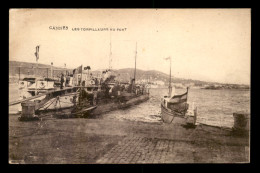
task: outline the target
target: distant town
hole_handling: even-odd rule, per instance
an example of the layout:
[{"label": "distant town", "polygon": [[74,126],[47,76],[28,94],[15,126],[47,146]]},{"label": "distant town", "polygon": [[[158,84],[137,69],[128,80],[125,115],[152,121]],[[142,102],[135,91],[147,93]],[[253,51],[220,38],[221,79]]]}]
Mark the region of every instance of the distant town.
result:
[{"label": "distant town", "polygon": [[[209,84],[200,84],[192,82],[190,83],[178,83],[172,82],[171,85],[178,89],[187,88],[187,87],[199,89],[209,89],[213,90],[226,89],[250,89],[249,85],[233,84],[213,84],[215,83]],[[162,81],[158,80],[152,81],[148,83],[151,85],[151,88],[163,88],[169,85],[169,83],[166,83]],[[137,83],[141,83],[143,82],[137,81]]]},{"label": "distant town", "polygon": [[[172,81],[171,85],[178,89],[186,88],[188,87],[196,89],[209,89],[213,90],[228,89],[250,89],[250,87],[249,85],[239,84],[224,84],[208,82],[185,79],[178,79],[179,82],[174,81],[177,80],[173,78]],[[169,82],[167,82],[160,80],[155,79],[151,77],[148,81],[148,85],[149,84],[151,88],[164,88],[169,86]],[[141,79],[142,80],[137,80],[136,82],[141,84],[142,83],[147,83],[147,80]]]}]

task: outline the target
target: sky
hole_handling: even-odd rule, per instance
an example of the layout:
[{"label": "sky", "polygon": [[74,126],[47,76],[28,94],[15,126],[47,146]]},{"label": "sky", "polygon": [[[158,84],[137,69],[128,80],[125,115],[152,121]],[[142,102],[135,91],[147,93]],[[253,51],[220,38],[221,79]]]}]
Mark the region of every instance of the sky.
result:
[{"label": "sky", "polygon": [[[136,43],[137,45],[137,68],[143,70],[157,70],[169,74],[169,61],[164,59],[171,56],[172,68],[172,75],[175,77],[225,83],[250,84],[251,42],[251,9],[10,9],[9,14],[9,60],[29,62],[36,62],[35,51],[35,46],[40,45],[39,59],[37,63],[50,64],[53,62],[54,66],[62,67],[66,63],[67,68],[75,68],[81,65],[90,66],[93,70],[100,69],[105,69],[109,67],[110,41],[111,39],[112,65],[112,69],[129,68],[134,68],[136,51]],[[87,30],[87,28],[106,28],[102,31]],[[64,30],[55,30],[51,28],[64,26]],[[75,28],[81,29],[75,32]],[[110,27],[116,30],[110,31]]]}]

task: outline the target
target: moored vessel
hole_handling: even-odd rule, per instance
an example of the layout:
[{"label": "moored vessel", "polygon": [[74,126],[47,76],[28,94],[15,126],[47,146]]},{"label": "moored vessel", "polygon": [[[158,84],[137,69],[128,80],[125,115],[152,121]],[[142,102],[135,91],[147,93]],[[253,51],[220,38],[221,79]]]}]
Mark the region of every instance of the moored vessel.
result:
[{"label": "moored vessel", "polygon": [[[116,77],[111,69],[100,72],[97,76],[92,75],[90,66],[83,67],[82,65],[73,70],[73,74],[69,76],[69,80],[65,81],[63,87],[57,88],[54,81],[46,81],[42,79],[39,80],[35,78],[30,81],[23,80],[19,82],[23,85],[27,85],[24,89],[24,93],[30,93],[28,97],[24,97],[17,101],[9,103],[9,106],[20,104],[23,106],[21,111],[22,115],[20,119],[30,119],[30,117],[39,117],[44,114],[50,112],[54,113],[55,116],[59,118],[74,117],[85,117],[91,115],[98,115],[106,112],[131,106],[147,100],[149,97],[149,89],[145,87],[145,84],[141,85],[135,85],[136,67],[136,55],[135,57],[135,65],[134,78],[131,79],[129,83],[122,83],[114,78]],[[62,81],[59,85],[63,85]]]},{"label": "moored vessel", "polygon": [[189,110],[189,105],[187,102],[189,87],[187,87],[187,89],[185,93],[179,95],[175,95],[175,88],[171,86],[171,57],[169,57],[165,59],[168,60],[170,60],[170,66],[169,85],[168,89],[169,87],[168,95],[161,98],[161,118],[164,123],[168,123],[168,124],[173,122],[175,117],[183,118],[186,123],[189,124],[195,125],[196,124],[197,112],[197,108],[194,109],[194,105],[192,106],[192,110]]}]

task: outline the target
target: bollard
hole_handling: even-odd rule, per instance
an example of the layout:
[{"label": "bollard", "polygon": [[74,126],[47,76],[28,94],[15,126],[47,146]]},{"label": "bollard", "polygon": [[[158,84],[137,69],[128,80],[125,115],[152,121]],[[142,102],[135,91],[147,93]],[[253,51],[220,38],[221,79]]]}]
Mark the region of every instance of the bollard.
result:
[{"label": "bollard", "polygon": [[22,109],[22,113],[20,118],[19,116],[19,120],[34,120],[38,118],[39,117],[35,117],[35,102],[31,101],[29,101],[21,103]]},{"label": "bollard", "polygon": [[[192,128],[196,127],[197,113],[197,107],[194,109],[188,110],[186,114],[185,115],[186,120],[186,124],[190,126],[188,127],[194,127]],[[194,104],[192,107],[194,108]]]},{"label": "bollard", "polygon": [[249,113],[241,112],[235,112],[237,113],[233,113],[234,120],[234,124],[233,129],[234,131],[243,132],[241,133],[248,132],[250,129],[250,115]]}]

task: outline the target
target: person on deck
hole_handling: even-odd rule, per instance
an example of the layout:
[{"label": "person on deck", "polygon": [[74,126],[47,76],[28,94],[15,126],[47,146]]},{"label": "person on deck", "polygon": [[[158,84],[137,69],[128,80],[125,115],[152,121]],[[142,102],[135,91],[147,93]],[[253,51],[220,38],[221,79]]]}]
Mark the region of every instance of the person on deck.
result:
[{"label": "person on deck", "polygon": [[130,93],[134,92],[134,94],[136,89],[135,86],[135,79],[133,79],[132,78],[131,83],[128,88],[128,92]]},{"label": "person on deck", "polygon": [[64,86],[68,86],[70,82],[70,76],[69,71],[66,77],[66,85]]},{"label": "person on deck", "polygon": [[120,96],[120,86],[118,82],[116,82],[116,83],[112,89],[112,94],[115,98],[116,97]]},{"label": "person on deck", "polygon": [[65,87],[67,82],[66,79],[65,74],[63,77],[64,82],[63,87]]},{"label": "person on deck", "polygon": [[64,76],[62,72],[61,78],[61,82],[60,89],[63,89],[64,81]]}]

